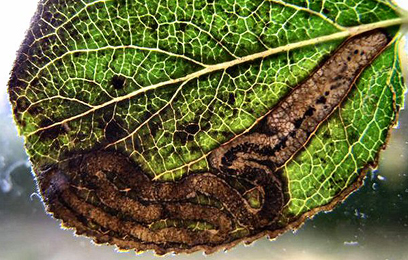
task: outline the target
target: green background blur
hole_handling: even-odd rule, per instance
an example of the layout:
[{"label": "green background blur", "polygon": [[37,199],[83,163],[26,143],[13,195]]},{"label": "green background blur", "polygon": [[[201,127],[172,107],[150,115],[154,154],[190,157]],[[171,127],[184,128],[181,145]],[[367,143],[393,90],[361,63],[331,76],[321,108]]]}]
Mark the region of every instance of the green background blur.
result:
[{"label": "green background blur", "polygon": [[[163,258],[176,260],[191,259],[241,259],[303,260],[340,259],[370,259],[408,260],[408,111],[402,111],[398,127],[393,130],[387,150],[381,153],[380,164],[378,171],[368,174],[363,187],[352,195],[332,212],[319,214],[312,220],[308,220],[304,226],[295,233],[288,232],[274,241],[270,241],[265,238],[261,239],[249,246],[240,245],[229,251],[206,256],[199,252],[192,255],[168,256]],[[22,138],[18,137],[11,115],[6,93],[7,78],[17,49],[24,36],[30,17],[34,12],[36,0],[14,0],[13,3],[3,3],[0,12],[0,22],[3,38],[0,49],[0,260],[68,260],[158,259],[150,252],[137,256],[132,252],[118,253],[111,246],[94,246],[88,238],[74,236],[72,230],[60,230],[59,223],[46,214],[40,198],[36,193],[36,188],[27,158],[24,151]],[[403,64],[408,64],[406,58]]]}]

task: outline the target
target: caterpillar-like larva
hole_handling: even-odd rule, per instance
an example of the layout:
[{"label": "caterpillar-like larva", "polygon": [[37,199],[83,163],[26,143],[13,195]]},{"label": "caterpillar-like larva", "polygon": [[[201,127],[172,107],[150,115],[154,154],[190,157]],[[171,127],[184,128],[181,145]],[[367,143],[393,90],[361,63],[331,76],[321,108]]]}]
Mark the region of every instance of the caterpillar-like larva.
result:
[{"label": "caterpillar-like larva", "polygon": [[307,79],[291,92],[263,118],[254,131],[239,137],[213,151],[209,157],[212,172],[204,173],[191,173],[177,182],[164,182],[154,181],[136,165],[123,155],[107,151],[98,151],[73,157],[42,171],[36,170],[40,190],[49,211],[67,227],[75,228],[77,233],[92,237],[96,242],[114,244],[123,249],[134,249],[138,251],[153,249],[159,254],[170,252],[190,252],[202,249],[208,253],[224,247],[229,247],[245,239],[255,237],[263,232],[283,228],[278,221],[285,202],[283,182],[275,170],[305,145],[320,123],[326,119],[347,95],[359,74],[382,51],[389,41],[386,35],[378,30],[349,39],[318,69]]}]

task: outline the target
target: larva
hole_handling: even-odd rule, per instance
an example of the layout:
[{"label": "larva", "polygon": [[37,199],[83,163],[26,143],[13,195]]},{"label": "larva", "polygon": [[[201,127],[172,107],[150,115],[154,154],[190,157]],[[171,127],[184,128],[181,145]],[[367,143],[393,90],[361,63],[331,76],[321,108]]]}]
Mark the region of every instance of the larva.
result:
[{"label": "larva", "polygon": [[266,115],[253,132],[239,137],[213,151],[209,157],[211,171],[207,173],[193,173],[176,182],[162,182],[154,181],[132,162],[121,154],[105,151],[101,151],[74,157],[43,171],[39,171],[38,177],[40,190],[49,211],[57,218],[62,220],[65,226],[75,228],[77,233],[92,237],[96,242],[114,244],[123,249],[134,249],[138,251],[153,249],[160,254],[171,252],[190,252],[202,249],[208,253],[224,247],[229,247],[245,239],[253,239],[267,231],[274,231],[283,227],[278,222],[280,214],[285,202],[283,182],[275,171],[305,145],[318,126],[336,109],[350,90],[356,79],[361,72],[390,41],[381,31],[376,31],[354,37],[344,44],[310,77],[300,84]]}]

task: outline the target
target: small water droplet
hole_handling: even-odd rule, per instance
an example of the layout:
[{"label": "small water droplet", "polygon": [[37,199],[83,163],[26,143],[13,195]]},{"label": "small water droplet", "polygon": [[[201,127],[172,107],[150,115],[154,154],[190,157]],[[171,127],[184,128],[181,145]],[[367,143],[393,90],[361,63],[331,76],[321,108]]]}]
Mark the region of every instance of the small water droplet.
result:
[{"label": "small water droplet", "polygon": [[5,165],[5,158],[2,156],[0,156],[0,168],[3,168]]},{"label": "small water droplet", "polygon": [[24,166],[29,167],[30,163],[26,160],[20,160],[18,161],[17,161],[12,164],[5,169],[4,172],[0,172],[0,188],[3,193],[7,193],[10,192],[13,187],[13,184],[11,179],[11,175],[14,171],[16,169],[21,166]]},{"label": "small water droplet", "polygon": [[349,246],[358,246],[359,245],[358,241],[344,241],[344,245]]},{"label": "small water droplet", "polygon": [[386,177],[382,176],[383,175],[378,175],[377,178],[381,181],[386,181]]},{"label": "small water droplet", "polygon": [[36,198],[38,198],[41,202],[42,200],[42,199],[40,195],[41,194],[36,193],[32,193],[30,196],[30,200],[33,201],[35,197]]},{"label": "small water droplet", "polygon": [[367,214],[361,212],[357,209],[355,209],[354,215],[358,218],[366,219],[367,218]]},{"label": "small water droplet", "polygon": [[12,184],[11,181],[10,181],[6,179],[1,179],[0,182],[0,187],[3,193],[8,193],[10,192],[12,188]]}]

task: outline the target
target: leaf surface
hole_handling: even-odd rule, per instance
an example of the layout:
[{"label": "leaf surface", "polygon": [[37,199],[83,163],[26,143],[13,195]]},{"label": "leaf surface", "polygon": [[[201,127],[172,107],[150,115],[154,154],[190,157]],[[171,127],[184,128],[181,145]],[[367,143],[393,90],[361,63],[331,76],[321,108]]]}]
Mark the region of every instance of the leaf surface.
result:
[{"label": "leaf surface", "polygon": [[[267,233],[273,237],[292,227],[296,227],[319,210],[331,208],[359,186],[367,168],[376,164],[379,150],[385,145],[389,129],[395,124],[397,114],[403,103],[404,87],[399,58],[399,25],[407,22],[407,18],[390,2],[380,0],[272,1],[151,1],[101,0],[97,1],[42,0],[16,60],[9,83],[9,94],[19,131],[26,139],[26,145],[47,209],[78,233],[93,237],[96,242],[114,244],[124,249],[188,252],[202,249],[208,252],[234,245],[243,240],[250,241]],[[291,137],[299,143],[281,163],[265,159],[254,159],[249,155],[260,147],[253,136],[258,132],[273,137],[281,134],[265,131],[265,124],[279,107],[331,60],[349,38],[380,32],[388,38],[388,43],[350,78],[350,87],[316,124],[303,142],[298,132]],[[242,147],[234,150],[230,165],[226,168],[216,166],[216,155],[226,147]],[[233,146],[244,140],[250,140],[243,146]],[[218,220],[212,219],[211,214],[222,216]],[[296,121],[303,127],[305,121]]]}]

